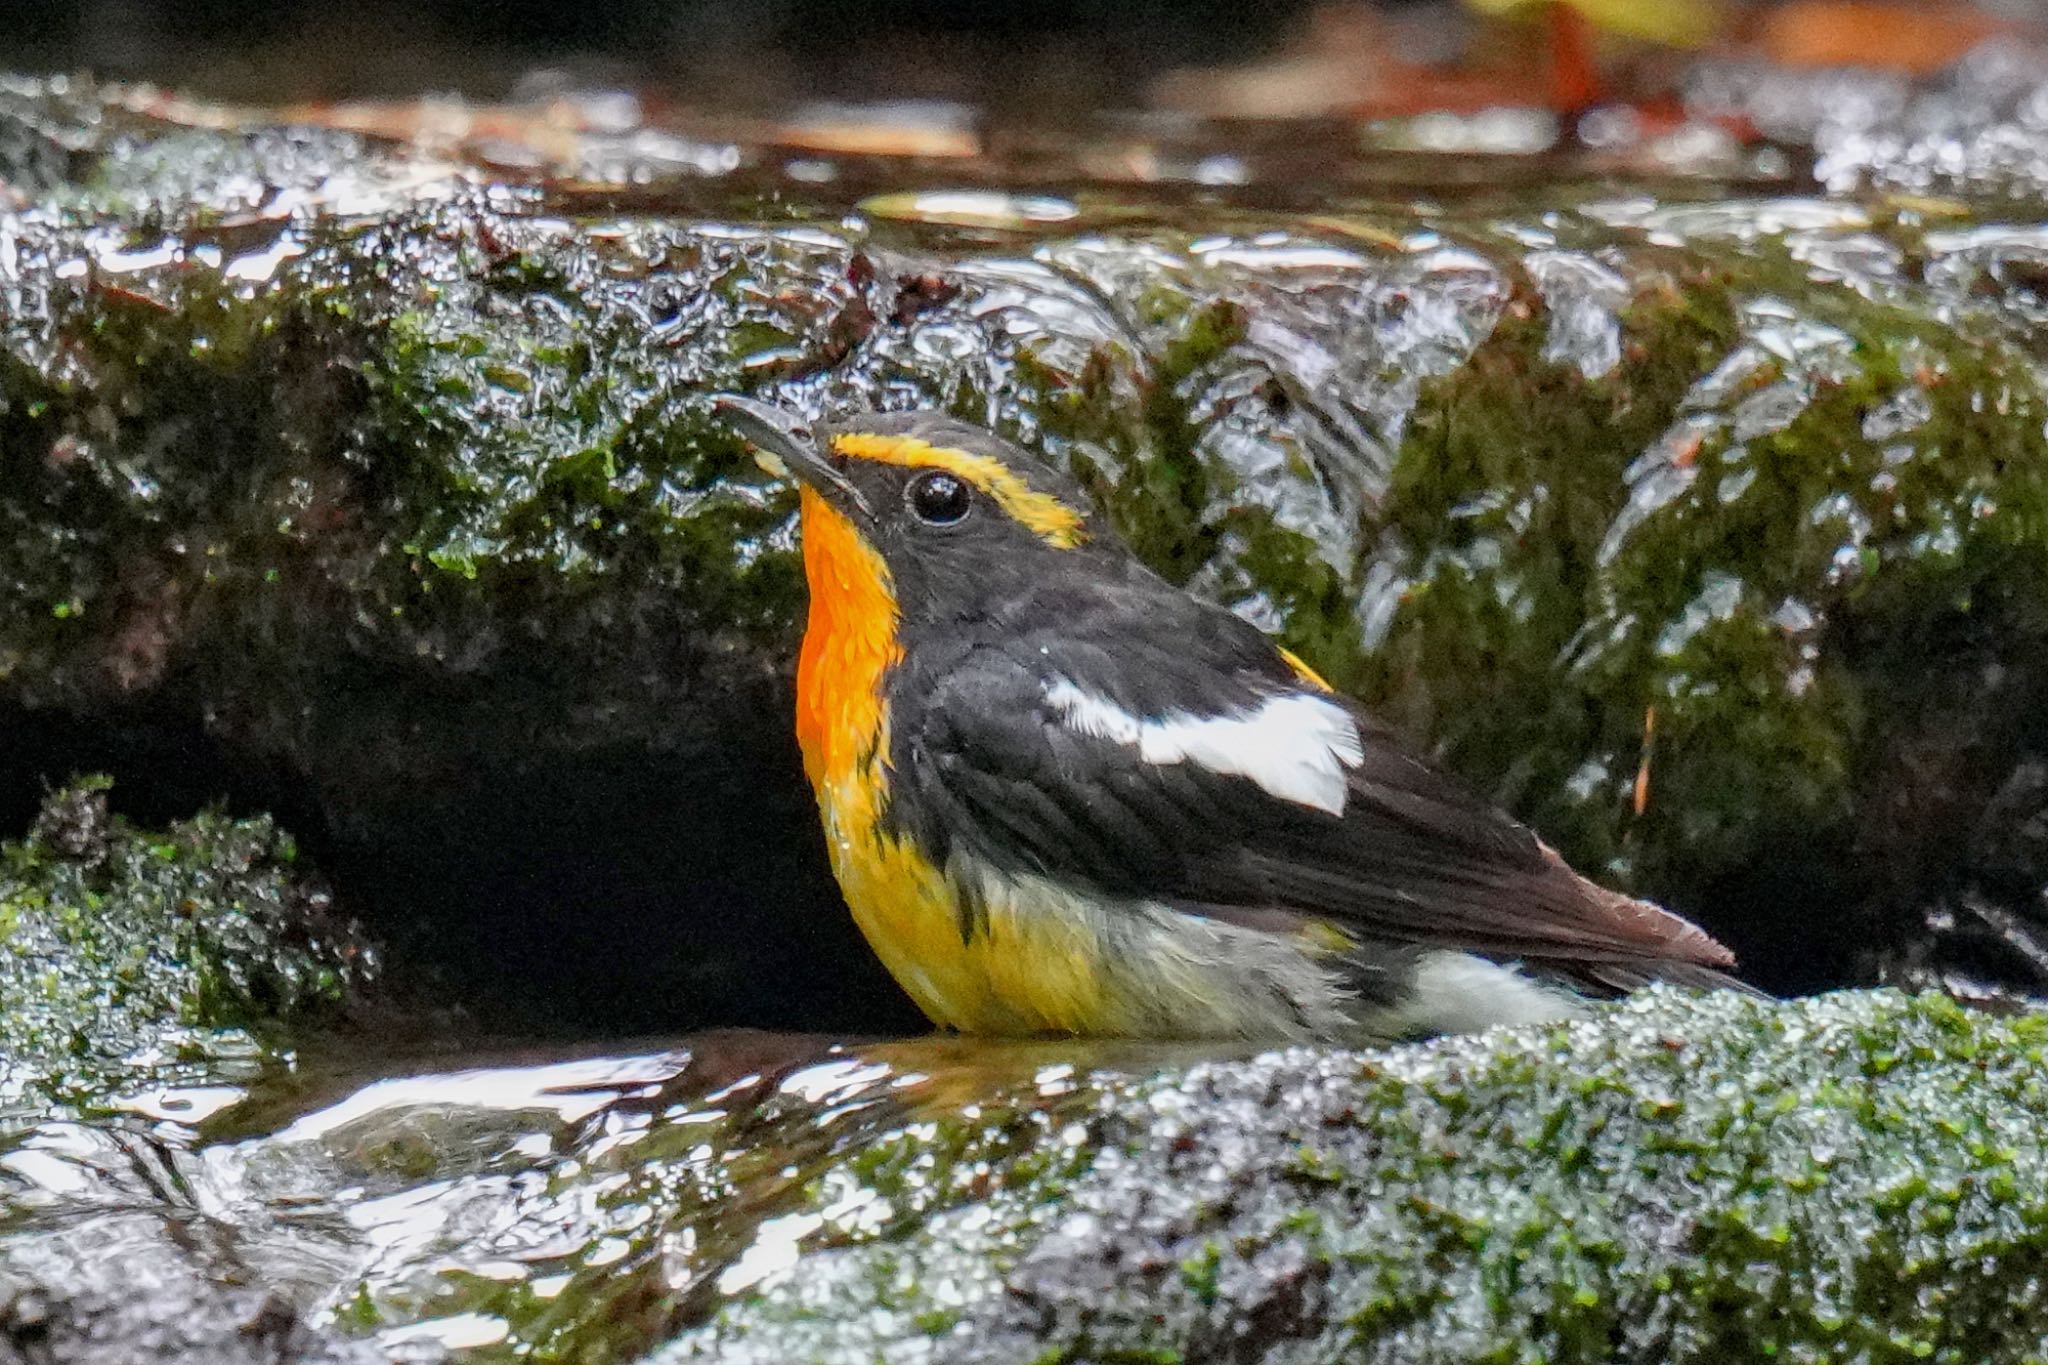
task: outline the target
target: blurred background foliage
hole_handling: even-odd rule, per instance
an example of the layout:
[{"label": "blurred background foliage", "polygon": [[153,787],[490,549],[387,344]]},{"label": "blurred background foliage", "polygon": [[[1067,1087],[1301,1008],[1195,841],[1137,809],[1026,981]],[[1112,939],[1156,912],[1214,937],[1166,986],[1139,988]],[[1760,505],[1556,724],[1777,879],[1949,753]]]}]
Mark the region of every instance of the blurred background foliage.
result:
[{"label": "blurred background foliage", "polygon": [[802,99],[963,102],[1001,119],[1054,123],[1100,107],[1177,107],[1231,116],[1352,115],[1592,97],[1587,76],[1650,94],[1674,78],[1673,48],[1752,53],[1777,65],[1863,65],[1921,72],[1939,68],[1997,32],[2040,29],[2048,12],[2041,0],[1392,0],[1333,0],[1247,5],[1231,0],[1064,0],[990,5],[972,0],[614,0],[595,6],[547,0],[375,0],[345,6],[309,0],[25,0],[5,7],[5,61],[16,69],[89,70],[102,77],[154,81],[213,98],[274,101],[413,96],[431,90],[491,101],[607,84],[662,90],[695,109],[751,111]]}]

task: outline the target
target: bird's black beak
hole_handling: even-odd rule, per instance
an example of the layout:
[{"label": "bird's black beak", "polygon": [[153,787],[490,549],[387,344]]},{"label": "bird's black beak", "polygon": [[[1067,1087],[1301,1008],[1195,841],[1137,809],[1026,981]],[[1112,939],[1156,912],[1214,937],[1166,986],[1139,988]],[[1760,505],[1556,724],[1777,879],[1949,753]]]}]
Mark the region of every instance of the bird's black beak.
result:
[{"label": "bird's black beak", "polygon": [[842,471],[828,460],[808,425],[798,416],[770,404],[736,396],[722,395],[715,399],[715,408],[744,439],[782,466],[783,470],[842,509],[851,508],[872,519],[868,502]]}]

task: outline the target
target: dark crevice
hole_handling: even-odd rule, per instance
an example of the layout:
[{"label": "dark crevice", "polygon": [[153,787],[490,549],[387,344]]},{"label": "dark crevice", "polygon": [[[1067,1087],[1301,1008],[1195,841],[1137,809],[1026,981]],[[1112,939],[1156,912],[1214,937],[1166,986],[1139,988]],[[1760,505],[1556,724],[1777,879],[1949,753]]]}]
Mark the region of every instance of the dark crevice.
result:
[{"label": "dark crevice", "polygon": [[658,1034],[720,1025],[888,1033],[920,1030],[922,1022],[859,939],[826,869],[818,826],[787,735],[741,740],[715,758],[624,750],[488,773],[480,761],[469,782],[435,792],[390,792],[377,810],[333,813],[306,775],[237,751],[176,710],[142,707],[91,719],[0,710],[0,830],[19,838],[47,792],[77,774],[108,773],[114,810],[142,824],[162,825],[215,805],[235,814],[273,813],[335,887],[338,908],[388,945],[392,966],[494,1030],[576,1035]]}]

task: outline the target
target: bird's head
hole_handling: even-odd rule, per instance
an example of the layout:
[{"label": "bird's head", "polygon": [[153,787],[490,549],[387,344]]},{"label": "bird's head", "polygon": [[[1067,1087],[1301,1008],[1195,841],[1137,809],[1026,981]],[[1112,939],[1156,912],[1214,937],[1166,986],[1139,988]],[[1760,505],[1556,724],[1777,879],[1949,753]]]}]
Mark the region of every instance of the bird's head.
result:
[{"label": "bird's head", "polygon": [[[1087,502],[1074,482],[1023,450],[984,430],[939,413],[862,414],[830,423],[809,423],[780,408],[744,398],[719,398],[718,408],[749,443],[778,462],[803,488],[806,552],[816,590],[821,554],[842,557],[865,549],[883,566],[899,610],[910,620],[979,613],[989,604],[1015,600],[1050,573],[1123,552],[1113,538],[1093,535]],[[843,544],[850,534],[859,550]]]}]

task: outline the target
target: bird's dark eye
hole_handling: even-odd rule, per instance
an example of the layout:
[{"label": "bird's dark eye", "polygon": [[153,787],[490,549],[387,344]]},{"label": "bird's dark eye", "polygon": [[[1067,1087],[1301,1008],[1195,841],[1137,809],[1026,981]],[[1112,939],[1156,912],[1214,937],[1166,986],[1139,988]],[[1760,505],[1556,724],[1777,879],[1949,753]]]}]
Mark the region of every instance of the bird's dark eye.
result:
[{"label": "bird's dark eye", "polygon": [[971,505],[971,489],[964,480],[950,473],[935,471],[920,475],[910,483],[906,491],[909,505],[919,519],[931,525],[950,525],[961,521],[969,512]]}]

